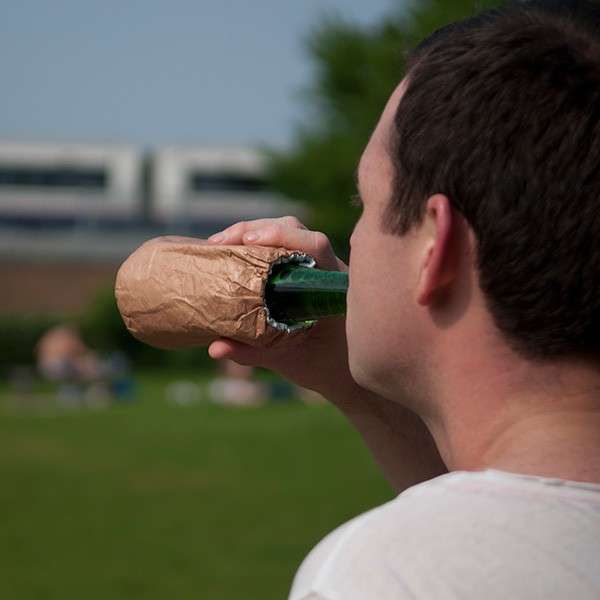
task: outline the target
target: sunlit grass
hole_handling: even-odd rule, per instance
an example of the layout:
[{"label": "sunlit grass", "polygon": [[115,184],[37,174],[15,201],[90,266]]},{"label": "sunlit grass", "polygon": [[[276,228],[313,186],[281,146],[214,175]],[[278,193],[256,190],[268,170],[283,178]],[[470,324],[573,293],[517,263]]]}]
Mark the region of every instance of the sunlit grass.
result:
[{"label": "sunlit grass", "polygon": [[250,409],[224,408],[205,403],[174,408],[164,401],[164,387],[174,376],[161,372],[139,376],[138,403],[101,410],[14,410],[14,406],[0,412],[0,531],[1,597],[24,599],[214,598],[221,600],[246,598],[285,599],[296,568],[312,546],[337,525],[359,513],[390,498],[392,494],[355,433],[336,410],[328,406],[307,406],[297,403]]}]

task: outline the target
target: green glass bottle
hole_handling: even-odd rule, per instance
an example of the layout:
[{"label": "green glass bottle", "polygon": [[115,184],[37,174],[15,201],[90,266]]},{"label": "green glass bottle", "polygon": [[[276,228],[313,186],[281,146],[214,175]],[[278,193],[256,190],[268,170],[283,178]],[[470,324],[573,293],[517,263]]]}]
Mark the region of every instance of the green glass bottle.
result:
[{"label": "green glass bottle", "polygon": [[287,325],[307,324],[327,316],[342,315],[346,313],[346,295],[348,288],[348,273],[327,271],[291,264],[279,265],[268,279],[265,292],[265,302],[272,319]]}]

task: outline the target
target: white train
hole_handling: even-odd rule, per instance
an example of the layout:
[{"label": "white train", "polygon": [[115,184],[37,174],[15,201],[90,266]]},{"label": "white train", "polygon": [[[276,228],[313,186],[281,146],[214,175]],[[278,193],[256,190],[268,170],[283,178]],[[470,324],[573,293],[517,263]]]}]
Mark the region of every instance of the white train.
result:
[{"label": "white train", "polygon": [[302,215],[303,211],[297,203],[291,202],[269,190],[264,179],[265,166],[264,159],[258,152],[247,148],[208,147],[204,148],[168,147],[157,150],[151,157],[150,213],[154,221],[182,221],[190,223],[213,223],[217,226],[222,223],[290,214]]},{"label": "white train", "polygon": [[17,224],[40,223],[66,223],[96,219],[115,220],[134,220],[140,213],[142,155],[135,148],[123,146],[5,142],[0,144],[0,222]]},{"label": "white train", "polygon": [[166,147],[147,153],[133,147],[110,145],[101,145],[0,142],[0,226],[17,227],[35,226],[43,229],[55,227],[95,228],[109,230],[148,230],[148,235],[164,232],[205,234],[237,221],[290,214],[306,219],[306,211],[301,204],[291,202],[266,187],[264,159],[259,152],[248,148],[230,147]]}]

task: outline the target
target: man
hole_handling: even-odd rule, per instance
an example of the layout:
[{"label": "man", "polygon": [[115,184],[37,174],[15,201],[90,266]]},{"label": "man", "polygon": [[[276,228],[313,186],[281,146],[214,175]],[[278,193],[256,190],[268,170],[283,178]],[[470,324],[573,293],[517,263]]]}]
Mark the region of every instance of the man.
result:
[{"label": "man", "polygon": [[[320,321],[306,343],[280,352],[255,350],[224,339],[212,344],[210,355],[274,369],[329,398],[352,420],[400,494],[396,499],[347,523],[324,539],[309,555],[296,575],[290,600],[533,598],[600,598],[600,58],[599,11],[591,2],[519,2],[439,30],[412,54],[406,76],[391,97],[359,163],[358,185],[364,209],[352,235],[346,340],[339,320]],[[325,236],[289,218],[235,224],[212,242],[279,245],[312,253],[322,268],[345,268],[334,256]]]}]

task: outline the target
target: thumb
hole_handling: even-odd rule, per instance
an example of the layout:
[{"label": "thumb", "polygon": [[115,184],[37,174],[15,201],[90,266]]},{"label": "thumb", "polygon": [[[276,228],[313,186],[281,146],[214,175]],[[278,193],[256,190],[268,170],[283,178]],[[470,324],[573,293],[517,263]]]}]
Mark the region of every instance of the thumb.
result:
[{"label": "thumb", "polygon": [[242,365],[257,367],[258,366],[264,366],[264,351],[259,348],[255,348],[249,345],[238,342],[225,338],[221,338],[211,343],[208,349],[208,353],[210,357],[216,360],[225,359],[231,360]]}]

